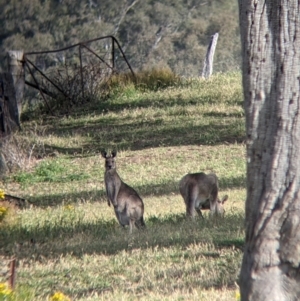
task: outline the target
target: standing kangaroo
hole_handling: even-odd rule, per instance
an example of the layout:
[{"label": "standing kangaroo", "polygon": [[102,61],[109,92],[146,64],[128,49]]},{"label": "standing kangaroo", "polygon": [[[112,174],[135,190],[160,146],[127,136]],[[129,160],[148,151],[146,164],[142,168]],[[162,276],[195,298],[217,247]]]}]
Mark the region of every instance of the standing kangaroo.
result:
[{"label": "standing kangaroo", "polygon": [[212,215],[216,214],[220,215],[224,215],[225,211],[223,205],[229,196],[225,195],[221,201],[218,197],[218,180],[217,176],[213,173],[207,174],[201,172],[199,173],[186,174],[180,181],[179,184],[179,189],[182,196],[184,200],[186,207],[186,212],[187,216],[192,217],[194,216],[194,212],[196,211],[200,217],[204,217],[203,216],[200,209],[209,209],[211,214]]},{"label": "standing kangaroo", "polygon": [[138,228],[145,227],[145,224],[143,216],[144,212],[144,205],[142,200],[136,191],[131,187],[122,181],[116,170],[116,151],[112,151],[110,156],[106,152],[102,152],[102,157],[105,158],[105,172],[104,176],[108,205],[112,204],[117,218],[121,226],[126,227],[124,226],[129,225],[131,234],[134,226]]}]

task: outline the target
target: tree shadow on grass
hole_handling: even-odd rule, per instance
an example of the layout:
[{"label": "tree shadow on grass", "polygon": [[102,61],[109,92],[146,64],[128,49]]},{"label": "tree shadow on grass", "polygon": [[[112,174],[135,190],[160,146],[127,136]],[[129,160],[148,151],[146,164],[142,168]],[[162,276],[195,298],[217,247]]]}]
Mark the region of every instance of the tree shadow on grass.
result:
[{"label": "tree shadow on grass", "polygon": [[[18,226],[7,228],[0,232],[0,255],[7,257],[15,256],[19,260],[24,260],[23,264],[35,265],[35,262],[52,262],[65,256],[82,259],[86,256],[103,255],[107,256],[127,253],[126,257],[134,256],[137,250],[152,250],[162,249],[175,248],[179,252],[171,252],[172,259],[175,263],[184,256],[185,260],[193,262],[210,261],[214,260],[218,269],[218,273],[213,273],[207,277],[191,277],[188,284],[189,288],[193,287],[212,288],[224,287],[224,275],[226,274],[226,285],[233,285],[236,280],[236,267],[232,261],[238,259],[244,248],[243,230],[244,226],[244,215],[235,213],[220,219],[209,219],[206,214],[204,219],[196,218],[192,220],[186,218],[184,214],[175,214],[167,216],[152,216],[146,219],[147,230],[134,230],[133,234],[129,236],[128,229],[121,229],[115,219],[107,221],[100,220],[93,222],[80,222],[80,220],[65,224],[63,220],[53,223],[46,223],[29,228],[23,228]],[[66,294],[78,297],[94,292],[102,293],[113,289],[111,282],[103,280],[97,282],[96,286],[91,289],[86,286],[68,290],[70,286],[65,287]],[[194,263],[183,268],[166,268],[165,272],[172,278],[181,277],[185,278],[189,275],[199,274],[200,264],[196,272]],[[69,277],[68,281],[72,281],[72,275],[78,271],[69,264],[67,272],[60,272]],[[46,278],[62,279],[49,271],[50,275],[43,275]],[[192,252],[188,251],[190,247],[194,248],[196,244],[200,244],[198,250]]]},{"label": "tree shadow on grass", "polygon": [[244,112],[233,112],[229,113],[225,112],[206,112],[208,113],[204,113],[203,116],[213,117],[218,118],[226,118],[230,117],[237,118],[244,117]]},{"label": "tree shadow on grass", "polygon": [[155,121],[140,121],[133,124],[131,122],[125,123],[110,121],[101,121],[91,122],[83,127],[79,126],[61,127],[48,130],[48,134],[59,136],[70,136],[77,134],[86,137],[89,142],[75,148],[63,147],[59,147],[53,144],[45,144],[45,150],[46,154],[50,154],[57,152],[62,154],[75,155],[81,154],[86,156],[101,152],[101,150],[109,148],[140,150],[147,148],[166,146],[179,146],[195,144],[208,145],[217,145],[227,143],[241,143],[245,141],[244,127],[242,121],[238,119],[230,120],[226,123],[202,125],[196,125],[183,121],[178,124],[164,124],[164,121],[158,117]]},{"label": "tree shadow on grass", "polygon": [[[101,114],[109,112],[119,113],[125,110],[133,110],[142,108],[147,109],[147,108],[158,109],[177,106],[181,107],[185,107],[189,105],[197,105],[201,104],[205,105],[209,103],[211,105],[215,104],[219,104],[220,100],[216,97],[212,97],[208,96],[199,98],[198,96],[196,97],[190,96],[190,98],[186,99],[179,96],[175,97],[166,98],[164,94],[159,97],[155,98],[147,98],[139,99],[136,101],[132,101],[128,103],[124,102],[120,103],[112,102],[110,100],[104,101],[100,101],[96,103],[92,103],[86,107],[86,110],[79,109],[74,111],[73,114],[77,117],[85,116],[93,112],[96,114]],[[233,105],[238,105],[242,106],[243,102],[241,97],[239,93],[237,93],[236,96],[231,99],[230,103]]]},{"label": "tree shadow on grass", "polygon": [[[104,254],[113,255],[125,250],[155,248],[157,247],[166,248],[173,246],[179,246],[184,249],[188,245],[202,242],[214,245],[221,248],[228,247],[235,247],[242,250],[244,244],[244,240],[239,233],[243,233],[244,223],[244,218],[243,214],[230,214],[221,219],[197,218],[193,220],[187,219],[184,214],[176,214],[167,216],[153,216],[146,219],[146,224],[147,228],[143,230],[134,229],[133,235],[129,235],[128,228],[122,229],[114,219],[108,221],[100,220],[92,222],[83,222],[78,219],[71,220],[66,214],[61,220],[45,222],[44,224],[29,228],[18,226],[18,225],[3,229],[0,234],[0,254],[4,256],[9,256],[16,255],[18,259],[45,258],[56,258],[62,255],[73,254],[71,255],[81,257],[85,254]],[[198,255],[208,257],[219,256],[214,252],[212,253],[207,251]]]},{"label": "tree shadow on grass", "polygon": [[[54,194],[43,196],[32,196],[28,197],[24,196],[28,203],[38,207],[44,208],[50,206],[58,206],[64,204],[91,202],[106,202],[106,193],[103,186],[103,189],[94,190],[77,192],[65,193]],[[143,199],[150,196],[160,196],[174,194],[179,194],[179,181],[170,181],[160,184],[152,183],[148,183],[144,185],[136,186],[134,188],[140,195]],[[234,177],[226,178],[219,178],[220,186],[220,195],[223,189],[238,189],[246,187],[246,179],[244,175]]]}]

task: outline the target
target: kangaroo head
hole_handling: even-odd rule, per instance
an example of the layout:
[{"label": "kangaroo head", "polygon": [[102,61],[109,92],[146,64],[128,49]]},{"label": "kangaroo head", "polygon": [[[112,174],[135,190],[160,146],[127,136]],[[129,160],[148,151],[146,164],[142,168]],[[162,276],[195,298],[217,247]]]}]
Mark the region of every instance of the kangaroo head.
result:
[{"label": "kangaroo head", "polygon": [[112,151],[110,155],[107,154],[106,151],[104,151],[101,153],[103,158],[105,158],[105,169],[108,170],[116,169],[116,162],[115,158],[117,154],[117,152],[116,151]]},{"label": "kangaroo head", "polygon": [[218,215],[219,215],[223,216],[225,212],[224,205],[224,204],[228,199],[228,195],[226,195],[220,200],[218,197],[215,209],[215,213]]}]

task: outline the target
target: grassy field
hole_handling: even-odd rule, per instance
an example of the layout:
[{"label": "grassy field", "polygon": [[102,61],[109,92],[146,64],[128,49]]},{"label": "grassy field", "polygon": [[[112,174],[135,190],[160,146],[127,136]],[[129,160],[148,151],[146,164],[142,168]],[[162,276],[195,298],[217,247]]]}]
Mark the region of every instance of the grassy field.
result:
[{"label": "grassy field", "polygon": [[[94,103],[78,110],[70,117],[41,117],[23,123],[23,132],[15,136],[22,146],[23,162],[24,169],[12,173],[0,186],[9,194],[27,198],[31,205],[21,210],[12,210],[0,225],[0,254],[4,269],[6,260],[15,255],[18,259],[16,290],[12,300],[46,300],[56,292],[61,291],[72,300],[235,300],[235,294],[244,241],[245,165],[245,125],[242,98],[241,75],[234,73],[216,75],[207,81],[199,79],[187,80],[179,85],[156,91],[140,91],[129,85],[106,102]],[[118,150],[117,168],[122,179],[136,189],[144,200],[147,231],[134,231],[132,236],[118,225],[112,207],[107,206],[103,182],[104,160],[100,154],[101,149]],[[178,190],[178,182],[185,173],[198,171],[217,172],[220,184],[220,196],[230,195],[226,205],[226,215],[222,220],[210,219],[205,211],[205,219],[186,220],[184,204]],[[0,282],[6,279],[2,272]]]}]

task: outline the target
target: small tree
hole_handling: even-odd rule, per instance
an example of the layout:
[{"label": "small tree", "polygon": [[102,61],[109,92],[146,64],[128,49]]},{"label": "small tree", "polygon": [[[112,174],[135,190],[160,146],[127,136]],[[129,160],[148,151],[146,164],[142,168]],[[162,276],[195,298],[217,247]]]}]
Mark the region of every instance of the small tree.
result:
[{"label": "small tree", "polygon": [[241,37],[243,57],[243,82],[246,117],[247,145],[247,189],[246,212],[246,242],[240,277],[241,299],[246,300],[264,301],[269,300],[275,301],[300,300],[300,151],[300,118],[299,114],[300,100],[300,6],[299,0],[267,0],[263,1],[251,0],[239,0]]}]

